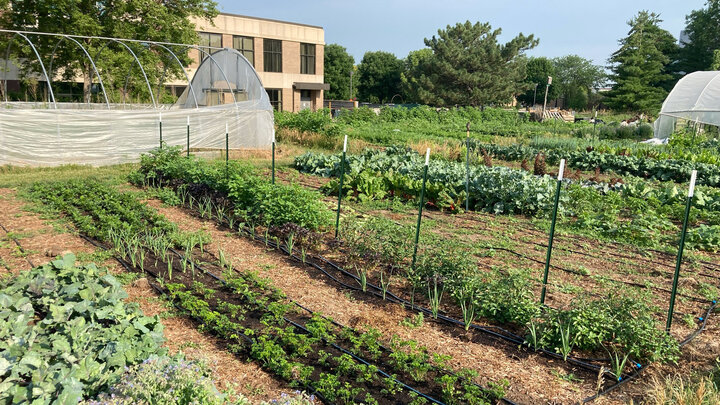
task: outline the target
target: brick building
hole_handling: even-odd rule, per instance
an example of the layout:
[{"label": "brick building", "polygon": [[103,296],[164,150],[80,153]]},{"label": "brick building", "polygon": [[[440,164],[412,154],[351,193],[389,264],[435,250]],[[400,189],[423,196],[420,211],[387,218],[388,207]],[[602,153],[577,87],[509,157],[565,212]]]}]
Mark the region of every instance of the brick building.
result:
[{"label": "brick building", "polygon": [[[314,110],[322,107],[324,90],[329,90],[328,84],[324,84],[324,31],[322,27],[225,13],[220,13],[211,24],[204,20],[193,20],[200,37],[200,46],[233,48],[242,53],[255,68],[270,98],[271,102],[276,109],[295,112],[307,108]],[[196,50],[191,50],[190,55],[196,62],[190,65],[188,72],[191,78],[199,63],[201,54]],[[184,87],[184,81],[178,81],[169,85]]]}]

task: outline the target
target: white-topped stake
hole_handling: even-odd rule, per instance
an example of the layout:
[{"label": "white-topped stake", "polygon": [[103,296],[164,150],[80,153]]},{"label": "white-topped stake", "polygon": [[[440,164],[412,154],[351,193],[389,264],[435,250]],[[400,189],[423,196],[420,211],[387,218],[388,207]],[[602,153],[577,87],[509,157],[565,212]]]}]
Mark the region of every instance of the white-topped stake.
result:
[{"label": "white-topped stake", "polygon": [[163,113],[159,112],[159,122],[162,122],[162,114]]},{"label": "white-topped stake", "polygon": [[565,159],[561,159],[558,176],[558,180],[562,180],[563,178],[565,166]]},{"label": "white-topped stake", "polygon": [[348,137],[349,136],[345,135],[344,140],[343,152],[346,152],[347,151],[347,147]]},{"label": "white-topped stake", "polygon": [[427,166],[429,165],[430,149],[431,148],[427,148],[425,160],[425,166]]},{"label": "white-topped stake", "polygon": [[275,144],[276,142],[275,134],[273,133],[271,142],[273,143],[271,144]]},{"label": "white-topped stake", "polygon": [[229,133],[229,127],[227,121],[226,124],[226,134]]},{"label": "white-topped stake", "polygon": [[688,197],[693,197],[694,193],[695,186],[697,174],[697,170],[693,170],[691,175],[690,186],[689,190]]},{"label": "white-topped stake", "polygon": [[190,126],[190,118],[191,117],[187,116],[187,126]]}]

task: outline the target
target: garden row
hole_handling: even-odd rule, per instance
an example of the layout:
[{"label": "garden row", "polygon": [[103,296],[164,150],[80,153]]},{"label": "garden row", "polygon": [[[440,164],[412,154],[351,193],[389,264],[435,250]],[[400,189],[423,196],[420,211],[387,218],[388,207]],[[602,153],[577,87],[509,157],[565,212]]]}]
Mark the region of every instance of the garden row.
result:
[{"label": "garden row", "polygon": [[[655,185],[639,180],[617,185],[617,191],[602,189],[566,180],[567,184],[561,195],[560,215],[568,226],[583,232],[645,246],[656,246],[662,243],[673,242],[677,237],[685,203],[683,193],[673,184]],[[500,167],[470,166],[468,174],[465,164],[431,159],[428,171],[427,196],[429,205],[442,209],[460,210],[468,197],[470,209],[502,214],[521,214],[540,217],[548,216],[552,209],[555,181],[547,176],[535,176],[527,171]],[[390,147],[383,151],[369,149],[360,154],[347,156],[343,191],[360,200],[367,200],[394,197],[414,199],[420,194],[424,161],[416,152],[401,147]],[[720,248],[720,190],[712,188],[698,188],[691,213],[692,224],[698,225],[690,229],[688,236],[689,245],[699,249],[714,250]],[[340,175],[342,156],[310,152],[295,158],[295,168],[301,172],[327,177]],[[337,193],[338,182],[331,182],[323,189],[328,193]],[[469,177],[469,197],[466,194],[466,181]]]},{"label": "garden row", "polygon": [[534,158],[539,154],[543,154],[547,162],[554,165],[558,165],[561,159],[566,159],[568,167],[585,171],[592,171],[598,169],[602,172],[612,172],[622,175],[628,175],[661,181],[688,182],[693,170],[698,170],[698,184],[716,187],[720,186],[720,165],[693,162],[685,160],[671,159],[657,159],[608,153],[601,153],[593,150],[587,151],[572,151],[560,149],[539,149],[534,147],[517,144],[508,146],[504,146],[469,140],[470,149],[480,156],[486,153],[497,158],[507,161],[528,161]]},{"label": "garden row", "polygon": [[[658,328],[646,297],[620,290],[601,298],[581,297],[570,308],[543,311],[534,298],[527,279],[502,272],[494,274],[478,274],[476,264],[465,254],[452,247],[452,241],[433,241],[435,247],[421,252],[419,263],[414,269],[408,262],[411,239],[407,233],[377,222],[368,221],[361,224],[350,223],[343,232],[343,240],[346,245],[343,255],[357,258],[352,264],[358,269],[359,279],[386,285],[412,285],[412,296],[419,292],[425,302],[436,302],[435,308],[439,308],[443,295],[451,297],[451,303],[469,324],[479,316],[514,325],[526,332],[528,344],[560,352],[566,359],[574,349],[597,353],[615,352],[641,360],[676,361],[679,352],[677,342]],[[239,199],[225,193],[239,177],[231,172],[226,182],[224,176],[208,178],[194,184],[191,172],[214,173],[220,166],[192,159],[160,157],[157,152],[152,156],[146,156],[139,172],[180,190],[204,190],[202,195],[194,194],[200,205],[214,205],[217,212],[223,212],[217,218],[235,218],[236,223],[250,223],[245,217],[249,207]],[[264,225],[266,234],[298,249],[320,249],[323,239],[326,246],[335,245],[327,237],[294,227],[270,228],[271,220],[258,211],[253,211],[256,218],[265,218],[262,222],[253,222],[251,233],[259,233],[257,226]],[[326,229],[322,223],[316,223],[318,230]],[[621,361],[620,374],[626,364]],[[318,219],[325,214],[314,214]],[[314,241],[306,246],[303,241]],[[170,150],[161,153],[171,155]]]},{"label": "garden row", "polygon": [[[716,138],[708,139],[695,139],[693,135],[679,130],[668,140],[668,144],[662,145],[640,143],[633,140],[605,140],[578,138],[556,137],[536,137],[530,140],[520,139],[516,140],[518,144],[526,145],[543,151],[552,150],[570,152],[591,151],[616,155],[621,155],[660,160],[666,160],[670,159],[716,165],[720,165],[720,140]],[[477,144],[487,143],[473,137],[470,143]]]},{"label": "garden row", "polygon": [[298,113],[275,112],[275,123],[277,128],[293,130],[306,133],[313,133],[335,138],[344,133],[352,133],[354,137],[374,144],[391,145],[399,142],[418,141],[432,139],[464,137],[467,123],[470,123],[472,132],[478,136],[498,135],[503,136],[529,137],[553,133],[570,135],[572,129],[590,125],[585,123],[573,124],[550,121],[543,123],[531,122],[527,113],[496,108],[481,109],[470,107],[450,109],[437,109],[426,106],[421,106],[414,108],[381,108],[379,114],[366,107],[362,107],[351,110],[345,110],[335,119],[330,118],[330,111],[326,109],[315,112],[305,110]]},{"label": "garden row", "polygon": [[[502,385],[493,386],[491,390],[482,389],[470,381],[476,374],[468,369],[454,374],[443,366],[448,359],[434,356],[412,341],[391,340],[387,347],[378,341],[379,333],[372,330],[362,333],[336,325],[332,321],[298,309],[275,287],[251,273],[236,271],[222,253],[216,259],[203,250],[203,243],[194,243],[192,238],[184,245],[178,241],[176,229],[126,193],[121,193],[99,183],[70,182],[35,185],[31,191],[36,198],[70,217],[79,228],[111,246],[120,257],[154,276],[177,305],[200,322],[202,328],[223,338],[232,352],[250,357],[292,385],[312,392],[332,403],[410,403],[419,404],[433,402],[483,404],[503,396]],[[126,216],[128,210],[137,210],[136,219],[122,231],[104,219]],[[88,204],[96,192],[102,194],[106,204]],[[232,178],[250,178],[235,171]],[[266,214],[261,207],[256,213]]]}]

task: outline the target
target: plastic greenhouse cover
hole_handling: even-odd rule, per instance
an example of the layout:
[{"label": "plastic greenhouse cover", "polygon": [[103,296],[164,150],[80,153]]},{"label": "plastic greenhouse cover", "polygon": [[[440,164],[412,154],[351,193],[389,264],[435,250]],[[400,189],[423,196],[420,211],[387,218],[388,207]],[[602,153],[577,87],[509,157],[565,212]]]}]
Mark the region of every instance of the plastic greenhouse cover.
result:
[{"label": "plastic greenhouse cover", "polygon": [[51,103],[25,103],[13,102],[0,104],[0,164],[51,166],[66,164],[88,164],[97,166],[139,161],[139,155],[159,146],[160,140],[159,122],[162,118],[162,139],[169,145],[186,145],[188,117],[190,121],[190,148],[224,149],[226,123],[229,130],[228,144],[231,149],[269,149],[274,132],[273,109],[257,75],[246,59],[231,50],[222,50],[205,59],[183,94],[175,105],[158,110],[151,105],[110,104],[110,108],[105,104],[57,103],[57,108]]},{"label": "plastic greenhouse cover", "polygon": [[720,71],[706,71],[688,74],[681,79],[670,93],[664,103],[659,117],[655,122],[655,138],[667,138],[674,132],[676,121],[680,119],[712,125],[720,126]]}]

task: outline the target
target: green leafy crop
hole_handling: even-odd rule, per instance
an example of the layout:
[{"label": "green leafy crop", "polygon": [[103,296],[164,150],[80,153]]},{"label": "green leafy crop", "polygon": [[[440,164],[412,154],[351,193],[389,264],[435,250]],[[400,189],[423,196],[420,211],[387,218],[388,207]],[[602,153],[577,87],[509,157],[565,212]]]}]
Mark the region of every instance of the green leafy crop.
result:
[{"label": "green leafy crop", "polygon": [[138,364],[153,354],[164,354],[162,327],[157,317],[144,317],[135,304],[127,304],[122,301],[128,296],[114,277],[94,265],[76,266],[74,255],[69,255],[0,283],[0,403],[68,404],[76,403],[85,398],[92,398],[122,375],[126,366]]}]

